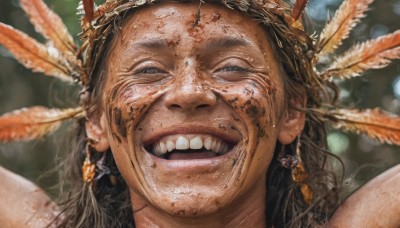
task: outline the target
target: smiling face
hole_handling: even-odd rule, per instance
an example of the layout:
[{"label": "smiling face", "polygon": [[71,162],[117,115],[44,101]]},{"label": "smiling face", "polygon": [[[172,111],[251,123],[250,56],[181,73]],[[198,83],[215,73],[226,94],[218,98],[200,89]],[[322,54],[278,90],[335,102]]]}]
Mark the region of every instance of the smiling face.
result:
[{"label": "smiling face", "polygon": [[110,146],[117,165],[133,194],[153,206],[172,215],[185,216],[200,216],[226,209],[233,203],[239,203],[252,196],[265,200],[265,183],[267,169],[272,158],[277,140],[284,144],[291,142],[302,128],[302,118],[286,110],[282,79],[278,64],[266,35],[261,26],[249,17],[221,6],[208,3],[202,6],[200,22],[195,27],[197,3],[162,3],[139,10],[126,19],[121,31],[114,39],[105,67],[106,75],[101,106],[100,123],[93,120],[87,124],[88,135],[101,140],[96,150],[103,151]]}]

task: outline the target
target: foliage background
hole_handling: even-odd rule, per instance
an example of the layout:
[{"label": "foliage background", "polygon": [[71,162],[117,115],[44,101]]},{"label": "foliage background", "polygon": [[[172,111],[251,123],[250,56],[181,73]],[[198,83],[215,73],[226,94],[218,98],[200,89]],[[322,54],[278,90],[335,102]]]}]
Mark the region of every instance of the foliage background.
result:
[{"label": "foliage background", "polygon": [[[38,105],[62,108],[76,106],[77,89],[50,77],[44,77],[40,74],[30,72],[16,62],[4,48],[0,47],[0,114],[23,107]],[[68,147],[68,124],[54,135],[38,142],[12,143],[0,145],[0,165],[5,167],[33,181],[46,190],[54,197],[58,193],[54,185],[59,182],[56,172],[49,172],[60,160]],[[345,183],[351,183],[349,189],[365,182],[390,167],[400,162],[400,148],[388,145],[381,145],[375,141],[363,137],[332,130],[328,136],[328,140],[331,150],[344,160],[346,169],[345,176]],[[385,69],[369,71],[365,76],[349,80],[340,84],[343,90],[340,96],[343,104],[353,107],[366,108],[381,107],[386,110],[400,114],[400,61],[396,61]],[[341,52],[353,44],[359,42],[392,32],[400,28],[400,0],[376,0],[372,5],[367,17],[353,30],[351,37],[345,44]],[[0,22],[9,24],[25,32],[43,42],[42,37],[36,33],[21,9],[17,0],[2,0],[0,11]],[[307,12],[313,20],[314,26],[317,33],[323,27],[328,16],[333,14],[343,0],[310,0]],[[79,21],[76,12],[78,0],[45,0],[45,2],[61,16],[72,34],[79,34]]]}]

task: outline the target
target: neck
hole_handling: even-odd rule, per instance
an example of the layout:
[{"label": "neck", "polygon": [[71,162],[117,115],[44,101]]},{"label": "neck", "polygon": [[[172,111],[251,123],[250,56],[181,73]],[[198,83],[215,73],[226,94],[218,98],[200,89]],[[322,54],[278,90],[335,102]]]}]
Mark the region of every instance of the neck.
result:
[{"label": "neck", "polygon": [[131,190],[131,198],[133,206],[135,224],[137,228],[150,227],[182,227],[189,228],[206,227],[210,228],[215,227],[221,228],[226,227],[266,227],[265,207],[266,199],[266,195],[265,182],[253,188],[249,192],[226,208],[220,210],[219,212],[204,216],[194,217],[181,217],[168,214],[149,204],[138,195]]}]

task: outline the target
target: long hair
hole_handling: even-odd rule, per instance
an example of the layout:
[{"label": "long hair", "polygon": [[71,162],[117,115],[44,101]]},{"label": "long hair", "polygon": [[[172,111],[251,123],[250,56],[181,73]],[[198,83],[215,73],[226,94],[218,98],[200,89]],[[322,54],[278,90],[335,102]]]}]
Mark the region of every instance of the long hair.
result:
[{"label": "long hair", "polygon": [[[339,186],[335,173],[329,169],[329,159],[333,157],[327,150],[326,133],[325,125],[321,116],[313,110],[327,104],[331,105],[335,102],[337,89],[334,85],[323,81],[316,77],[311,65],[310,52],[313,46],[301,43],[295,39],[293,31],[285,22],[283,16],[274,14],[260,7],[254,1],[215,1],[248,14],[265,27],[265,33],[269,38],[281,64],[284,83],[285,100],[289,108],[295,108],[306,114],[306,125],[299,138],[301,145],[301,158],[303,162],[308,176],[306,183],[313,192],[313,200],[311,204],[307,204],[302,195],[299,186],[291,180],[291,171],[281,166],[277,156],[282,153],[295,156],[297,140],[288,146],[277,143],[274,156],[267,172],[267,180],[266,185],[267,191],[266,212],[267,224],[271,227],[298,227],[311,226],[325,223],[337,206],[339,202],[338,194]],[[108,170],[90,186],[83,183],[81,167],[85,158],[86,132],[83,118],[76,123],[76,132],[72,150],[64,163],[65,171],[65,183],[69,190],[64,196],[62,205],[64,209],[60,216],[64,217],[62,227],[134,227],[133,212],[129,196],[129,190],[114,161],[111,151],[107,151],[104,155],[92,150],[92,161],[95,163],[102,159]],[[87,111],[91,112],[96,110],[96,105],[99,104],[106,75],[102,71],[113,37],[119,34],[119,26],[130,13],[136,9],[128,8],[113,19],[110,25],[113,29],[106,32],[99,31],[100,38],[95,41],[89,57],[91,61],[89,80],[86,90],[90,95]],[[304,108],[296,107],[289,101],[305,97],[307,104]]]}]

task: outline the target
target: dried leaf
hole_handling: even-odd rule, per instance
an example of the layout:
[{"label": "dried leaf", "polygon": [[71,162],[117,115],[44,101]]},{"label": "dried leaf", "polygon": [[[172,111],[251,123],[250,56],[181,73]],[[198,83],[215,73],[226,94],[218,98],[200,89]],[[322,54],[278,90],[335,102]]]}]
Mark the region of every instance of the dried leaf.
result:
[{"label": "dried leaf", "polygon": [[44,107],[36,106],[35,107],[25,108],[8,113],[0,116],[0,142],[20,141],[24,141],[38,139],[56,130],[64,120],[79,117],[82,112],[82,108],[66,109],[61,110],[59,109],[49,109]]},{"label": "dried leaf", "polygon": [[87,22],[91,22],[93,20],[94,14],[94,0],[82,0],[83,5],[85,13],[85,18]]},{"label": "dried leaf", "polygon": [[48,8],[46,4],[41,0],[20,0],[20,4],[29,17],[37,32],[41,33],[45,38],[51,41],[55,48],[57,48],[60,52],[64,53],[68,52],[73,55],[75,54],[76,48],[72,37],[68,31],[66,27],[59,16],[54,12]]},{"label": "dried leaf", "polygon": [[372,138],[377,139],[381,142],[385,142],[389,144],[400,145],[400,117],[389,113],[384,112],[377,108],[374,109],[361,110],[345,109],[340,109],[334,110],[324,116],[332,120],[334,127],[342,129],[346,131],[350,131],[358,134],[362,133]]},{"label": "dried leaf", "polygon": [[305,8],[308,1],[309,0],[296,0],[291,16],[293,17],[296,22],[300,17]]},{"label": "dried leaf", "polygon": [[364,43],[356,45],[348,50],[345,54],[337,59],[328,69],[321,74],[324,79],[332,79],[332,77],[340,78],[340,79],[358,76],[367,70],[372,69],[377,69],[385,67],[393,60],[400,58],[400,29],[394,33],[386,35],[374,40],[368,41]]},{"label": "dried leaf", "polygon": [[36,72],[41,72],[45,74],[50,76],[54,76],[60,79],[68,81],[72,81],[71,72],[66,65],[63,60],[59,59],[59,54],[57,50],[39,43],[22,32],[17,30],[10,26],[0,23],[0,44],[2,45],[12,53],[16,59],[26,67],[31,69]]},{"label": "dried leaf", "polygon": [[345,0],[336,12],[332,20],[326,25],[321,34],[318,41],[316,51],[317,49],[317,59],[323,59],[327,54],[331,53],[335,50],[341,45],[343,40],[347,38],[350,32],[355,25],[359,22],[362,17],[364,17],[370,3],[371,3],[375,0]]}]

